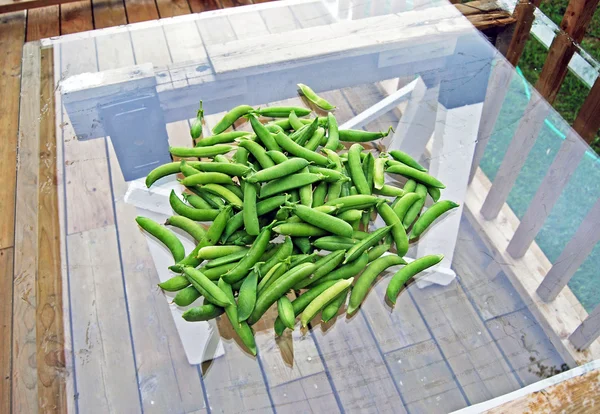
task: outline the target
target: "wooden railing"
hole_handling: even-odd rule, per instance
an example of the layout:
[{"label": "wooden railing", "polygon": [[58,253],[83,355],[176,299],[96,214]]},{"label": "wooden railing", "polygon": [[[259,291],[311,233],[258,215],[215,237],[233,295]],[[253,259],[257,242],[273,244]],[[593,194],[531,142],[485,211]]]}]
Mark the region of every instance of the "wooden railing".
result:
[{"label": "wooden railing", "polygon": [[[563,17],[559,31],[550,46],[548,56],[535,87],[539,93],[532,96],[518,125],[495,178],[480,205],[474,203],[479,209],[479,216],[474,219],[482,221],[482,228],[489,222],[498,221],[503,209],[507,208],[506,202],[551,110],[544,101],[554,102],[567,73],[569,62],[574,55],[598,4],[598,0],[571,0]],[[589,144],[600,127],[600,77],[595,82],[583,104],[573,125],[574,132],[568,133],[523,217],[515,222],[516,228],[513,235],[499,241],[500,245],[508,240],[501,253],[513,265],[529,253],[534,241],[588,148],[577,136],[577,133]],[[470,179],[471,183],[480,172],[478,166],[495,126],[514,71],[507,69],[508,63],[516,66],[523,51],[534,20],[534,13],[541,0],[519,0],[512,15],[516,20],[513,29],[513,35],[505,54],[509,63],[503,61],[492,72],[484,105]],[[526,280],[516,281],[532,295],[531,300],[541,299],[544,303],[555,301],[600,239],[600,199],[598,199],[580,224],[575,234],[541,280],[534,293]],[[576,350],[587,349],[600,335],[600,305],[569,335],[569,341]],[[521,277],[531,277],[526,273]]]}]

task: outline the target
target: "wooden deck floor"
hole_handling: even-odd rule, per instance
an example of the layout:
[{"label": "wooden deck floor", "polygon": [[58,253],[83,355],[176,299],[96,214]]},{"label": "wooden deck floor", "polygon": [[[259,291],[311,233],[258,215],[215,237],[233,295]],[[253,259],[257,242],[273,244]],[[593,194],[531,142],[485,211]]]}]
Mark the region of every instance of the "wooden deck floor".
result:
[{"label": "wooden deck floor", "polygon": [[[75,211],[69,204],[75,199],[91,207],[69,217],[64,238],[71,289],[68,307],[79,310],[72,318],[74,353],[72,387],[66,390],[69,405],[77,405],[82,413],[93,407],[101,413],[118,407],[124,411],[190,412],[221,411],[267,411],[276,403],[279,411],[294,411],[445,412],[492,398],[563,370],[563,362],[503,274],[490,278],[485,271],[492,257],[467,221],[462,222],[455,258],[457,279],[448,286],[417,289],[414,285],[400,297],[396,312],[390,314],[382,305],[383,287],[379,282],[360,312],[348,324],[343,320],[316,328],[301,340],[299,331],[275,341],[269,324],[258,326],[257,343],[262,352],[256,361],[245,357],[232,339],[224,317],[218,324],[227,354],[198,368],[187,363],[165,299],[153,287],[158,279],[144,239],[134,224],[135,209],[121,200],[125,189],[109,140],[96,140],[69,146],[69,128],[64,129],[64,172],[66,203],[60,208]],[[36,352],[36,331],[18,331],[28,324],[11,325],[17,308],[36,323],[36,311],[25,285],[13,292],[13,247],[21,251],[26,244],[15,245],[14,220],[15,174],[22,42],[26,40],[197,11],[207,2],[117,1],[118,8],[107,8],[111,1],[74,3],[35,11],[0,16],[0,48],[3,52],[0,93],[9,98],[0,100],[0,123],[8,137],[0,145],[0,156],[14,164],[3,162],[0,189],[0,240],[0,335],[6,339],[16,332],[30,341],[23,344]],[[34,360],[10,360],[16,354],[9,341],[1,341],[2,385],[0,389],[1,412],[18,412],[27,412],[47,403],[37,391],[39,376]],[[381,92],[372,84],[324,94],[339,106],[338,119],[343,122],[381,99]],[[89,54],[91,68],[70,66],[71,71],[97,70],[115,65],[100,48],[80,51]],[[161,55],[167,64],[187,56],[166,37],[152,52]],[[176,142],[187,135],[187,122],[169,124],[170,141]],[[399,119],[392,112],[368,128],[379,131]],[[31,269],[21,260],[14,279],[31,278]],[[223,0],[207,7],[232,7],[239,3]],[[94,180],[93,192],[80,190]],[[289,368],[292,348],[294,357],[293,369]],[[52,226],[40,220],[36,226]],[[77,162],[87,160],[85,169]],[[71,62],[61,62],[63,69]],[[116,314],[126,318],[111,319]]]}]

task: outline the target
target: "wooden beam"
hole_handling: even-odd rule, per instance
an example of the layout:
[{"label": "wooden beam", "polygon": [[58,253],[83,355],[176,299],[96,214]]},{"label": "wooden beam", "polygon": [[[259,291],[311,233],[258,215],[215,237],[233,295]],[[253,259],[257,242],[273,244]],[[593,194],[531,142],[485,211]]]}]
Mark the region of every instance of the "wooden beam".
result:
[{"label": "wooden beam", "polygon": [[600,335],[600,306],[597,306],[592,312],[570,336],[569,339],[576,349],[582,350],[587,349],[593,341],[594,342]]},{"label": "wooden beam", "polygon": [[0,0],[0,13],[12,12],[55,5],[63,4],[77,1],[81,0],[23,0],[19,1],[11,0]]},{"label": "wooden beam", "polygon": [[496,1],[490,0],[484,0],[482,1],[473,1],[461,4],[455,4],[455,7],[479,30],[485,30],[494,27],[502,27],[516,22],[516,19],[507,11],[502,8]]},{"label": "wooden beam", "polygon": [[596,79],[596,80],[593,86],[585,100],[574,122],[573,127],[576,132],[590,145],[600,127],[600,116],[597,115],[600,113],[600,77]]},{"label": "wooden beam", "polygon": [[[0,372],[0,412],[7,413],[11,413],[11,399],[12,377],[11,372],[12,342],[10,339],[12,334],[12,297],[0,299],[0,339]],[[4,292],[12,292],[13,254],[13,248],[9,248],[0,250],[0,289]]]},{"label": "wooden beam", "polygon": [[592,18],[599,0],[571,0],[564,15],[560,26],[563,31],[557,35],[552,43],[546,60],[539,78],[535,86],[545,99],[551,103],[555,100],[568,70],[568,65],[570,61],[577,49],[577,44],[581,42],[585,33],[585,30]]},{"label": "wooden beam", "polygon": [[516,21],[516,23],[513,36],[508,48],[506,56],[507,60],[514,66],[516,66],[522,54],[534,20],[534,11],[540,4],[542,0],[534,0],[530,2],[527,0],[519,0],[519,2],[516,6],[513,15]]}]

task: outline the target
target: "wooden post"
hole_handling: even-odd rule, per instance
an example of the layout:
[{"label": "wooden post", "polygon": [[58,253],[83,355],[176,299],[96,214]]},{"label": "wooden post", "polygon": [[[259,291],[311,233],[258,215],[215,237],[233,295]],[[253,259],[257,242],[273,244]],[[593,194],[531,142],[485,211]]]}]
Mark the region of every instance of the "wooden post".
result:
[{"label": "wooden post", "polygon": [[557,35],[550,46],[549,53],[539,78],[535,86],[538,91],[551,103],[555,100],[568,69],[568,65],[577,48],[576,43],[580,43],[583,38],[587,26],[591,20],[599,0],[571,0],[564,15],[560,26],[563,31]]},{"label": "wooden post", "polygon": [[536,291],[539,296],[546,302],[554,300],[559,293],[567,284],[574,274],[590,253],[596,244],[600,239],[600,197],[583,220],[575,234],[551,268]]},{"label": "wooden post", "polygon": [[593,86],[585,100],[574,122],[573,127],[582,138],[589,144],[591,143],[597,132],[600,127],[600,116],[597,115],[600,113],[600,77],[596,79],[596,80]]},{"label": "wooden post", "polygon": [[514,66],[516,66],[524,49],[527,40],[534,20],[534,11],[540,4],[542,0],[534,0],[530,2],[527,0],[519,0],[519,2],[516,6],[513,15],[516,18],[517,22],[514,29],[513,37],[509,45],[506,55],[507,60]]},{"label": "wooden post", "polygon": [[581,351],[587,349],[600,335],[600,306],[596,306],[592,312],[569,337],[569,341],[573,344],[574,347]]}]

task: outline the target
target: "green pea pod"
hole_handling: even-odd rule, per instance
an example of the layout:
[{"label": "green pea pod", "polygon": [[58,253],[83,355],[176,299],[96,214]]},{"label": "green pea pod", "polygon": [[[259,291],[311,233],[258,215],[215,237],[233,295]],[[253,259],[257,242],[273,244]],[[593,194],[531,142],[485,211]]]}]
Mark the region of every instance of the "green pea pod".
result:
[{"label": "green pea pod", "polygon": [[353,144],[348,152],[348,166],[351,178],[359,193],[363,195],[370,195],[371,193],[367,179],[363,171],[361,159],[361,154],[363,147],[359,144]]},{"label": "green pea pod", "polygon": [[374,161],[374,157],[370,151],[362,162],[363,172],[367,181],[369,188],[369,194],[373,193],[373,188],[374,184],[373,179]]},{"label": "green pea pod", "polygon": [[297,130],[304,126],[304,123],[301,122],[296,113],[292,110],[289,115],[288,120],[289,118],[289,123],[292,129]]},{"label": "green pea pod", "polygon": [[313,199],[312,206],[313,208],[321,206],[324,204],[327,194],[328,190],[328,186],[327,182],[323,181],[322,180],[316,187],[313,192]]},{"label": "green pea pod", "polygon": [[289,236],[298,237],[325,236],[328,232],[327,231],[318,227],[305,223],[283,223],[273,228],[273,231],[280,234]]},{"label": "green pea pod", "polygon": [[388,285],[386,292],[386,295],[391,304],[395,304],[398,295],[403,286],[413,277],[420,272],[437,264],[443,259],[444,255],[428,255],[415,260],[404,267],[394,274]]},{"label": "green pea pod", "polygon": [[304,84],[299,83],[297,85],[299,92],[303,95],[312,103],[321,109],[328,111],[334,110],[336,107],[334,106],[326,100],[318,96],[311,88]]},{"label": "green pea pod", "polygon": [[252,355],[257,356],[257,349],[255,340],[254,335],[251,328],[247,322],[245,321],[239,323],[236,332],[244,344],[252,354]]},{"label": "green pea pod", "polygon": [[200,171],[194,168],[185,160],[181,160],[180,163],[180,170],[184,177],[188,177],[196,174],[200,174]]},{"label": "green pea pod", "polygon": [[225,312],[224,309],[209,303],[208,303],[201,306],[189,309],[185,311],[182,315],[183,319],[189,322],[206,321],[213,319]]},{"label": "green pea pod", "polygon": [[403,221],[406,214],[412,205],[418,201],[422,199],[422,197],[420,194],[413,192],[407,192],[403,196],[399,198],[393,209],[398,218]]},{"label": "green pea pod", "polygon": [[[279,195],[269,198],[265,199],[261,201],[256,204],[256,210],[259,217],[279,208],[287,201],[288,197],[287,195]],[[243,211],[236,214],[227,222],[223,235],[222,239],[226,240],[238,229],[243,226]]]},{"label": "green pea pod", "polygon": [[258,189],[256,184],[250,183],[246,183],[244,190],[243,210],[242,211],[244,225],[247,232],[251,235],[255,236],[259,234],[260,230],[259,220],[258,218],[256,202]]},{"label": "green pea pod", "polygon": [[165,225],[169,225],[180,228],[185,231],[193,237],[196,241],[200,241],[206,234],[206,230],[200,225],[194,221],[186,217],[182,216],[172,216],[166,220]]},{"label": "green pea pod", "polygon": [[292,237],[292,241],[295,246],[304,254],[308,254],[312,249],[312,245],[308,237]]},{"label": "green pea pod", "polygon": [[262,168],[265,169],[276,165],[266,152],[266,149],[256,142],[248,139],[239,139],[238,145],[248,150],[250,154],[254,156]]},{"label": "green pea pod", "polygon": [[331,183],[335,183],[341,181],[343,182],[351,180],[343,172],[334,170],[333,169],[309,165],[308,168],[309,172],[316,174],[322,174],[324,177],[324,181]]},{"label": "green pea pod", "polygon": [[382,189],[385,183],[385,178],[384,174],[386,165],[388,161],[388,159],[384,157],[380,157],[374,160],[373,171],[373,178],[374,188],[379,190]]},{"label": "green pea pod", "polygon": [[303,117],[308,115],[311,113],[311,109],[300,107],[266,107],[264,108],[260,108],[255,112],[263,116],[268,117],[279,118],[289,118],[292,111],[299,117]]},{"label": "green pea pod", "polygon": [[337,206],[340,213],[349,209],[362,209],[374,206],[379,202],[379,198],[375,196],[369,195],[355,195],[351,196],[341,197],[340,198],[326,202],[325,205],[328,206]]},{"label": "green pea pod", "polygon": [[192,175],[185,178],[186,179],[181,180],[181,184],[185,186],[191,186],[208,184],[212,183],[221,184],[234,184],[230,176],[226,174],[217,172],[201,172],[197,171],[197,174]]},{"label": "green pea pod", "polygon": [[386,171],[389,173],[393,173],[402,175],[408,178],[411,178],[428,186],[444,189],[445,185],[434,177],[425,172],[416,169],[402,164],[396,164],[388,167]]},{"label": "green pea pod", "polygon": [[329,150],[336,151],[339,143],[339,137],[338,126],[337,121],[335,117],[332,113],[328,113],[328,118],[327,116],[328,124],[328,139],[325,148]]},{"label": "green pea pod", "polygon": [[303,327],[307,327],[308,323],[313,319],[315,315],[345,290],[350,287],[354,279],[353,277],[337,281],[335,284],[327,289],[319,295],[306,307],[301,316],[301,323]]},{"label": "green pea pod", "polygon": [[336,236],[325,236],[317,239],[313,241],[313,244],[316,248],[324,250],[333,251],[340,249],[344,250],[348,250],[357,243],[356,239],[344,237]]},{"label": "green pea pod", "polygon": [[352,227],[348,223],[341,219],[322,212],[317,209],[315,209],[301,205],[293,205],[292,207],[295,214],[307,223],[337,235],[345,237],[352,237],[353,231]]},{"label": "green pea pod", "polygon": [[181,242],[173,232],[150,219],[142,216],[136,217],[136,221],[140,227],[155,237],[169,249],[176,263],[182,260],[185,256],[185,250]]},{"label": "green pea pod", "polygon": [[[211,162],[195,161],[187,161],[187,164],[198,170],[202,172],[218,172],[226,174],[232,176],[242,177],[246,175],[250,172],[250,168],[244,164],[236,162],[228,163]],[[240,150],[241,146],[236,152],[236,155]]]},{"label": "green pea pod", "polygon": [[395,243],[398,256],[403,256],[407,253],[409,246],[408,238],[402,222],[395,213],[389,204],[384,199],[383,201],[376,206],[379,214],[387,225],[391,227],[391,233]]},{"label": "green pea pod", "polygon": [[389,152],[389,153],[395,160],[415,169],[425,172],[428,170],[416,161],[416,160],[406,153],[399,150],[393,150]]},{"label": "green pea pod", "polygon": [[343,212],[337,215],[337,217],[347,222],[354,222],[361,219],[361,218],[363,214],[362,210],[352,209]]},{"label": "green pea pod", "polygon": [[260,191],[259,198],[265,198],[307,185],[323,180],[323,176],[319,174],[305,173],[299,173],[293,175],[277,179],[269,182],[263,185]]},{"label": "green pea pod", "polygon": [[401,257],[393,255],[387,255],[377,259],[367,266],[367,267],[358,279],[350,295],[349,305],[347,311],[348,315],[355,312],[361,304],[366,296],[371,286],[379,274],[380,274],[389,267],[397,265],[406,264],[406,263]]},{"label": "green pea pod", "polygon": [[205,267],[200,268],[204,275],[208,277],[209,279],[214,281],[220,278],[227,272],[232,269],[237,265],[239,261],[234,261],[236,262],[232,262],[209,268]]},{"label": "green pea pod", "polygon": [[339,130],[339,137],[340,141],[345,142],[368,142],[386,137],[393,129],[390,125],[390,128],[386,131],[372,132],[361,130],[354,130],[350,129],[346,130]]},{"label": "green pea pod", "polygon": [[201,296],[200,292],[193,286],[188,286],[178,292],[176,296],[174,297],[173,302],[177,305],[181,307],[185,307],[191,305],[195,301]]},{"label": "green pea pod", "polygon": [[289,153],[294,155],[305,159],[318,165],[325,166],[329,166],[329,160],[322,155],[303,147],[294,141],[283,133],[277,133],[275,136],[276,141],[283,149]]},{"label": "green pea pod", "polygon": [[[202,138],[196,142],[196,147],[203,147],[215,145],[220,144],[228,144],[233,142],[237,139],[242,137],[246,137],[252,134],[246,131],[232,131],[230,132],[223,133]],[[215,160],[216,160],[218,156],[215,156]]]},{"label": "green pea pod", "polygon": [[409,208],[404,216],[403,220],[403,224],[406,229],[409,228],[420,213],[424,205],[426,199],[427,193],[427,188],[421,184],[417,184],[416,188],[415,193],[419,195],[420,199],[413,203]]},{"label": "green pea pod", "polygon": [[404,190],[401,189],[397,187],[386,184],[383,184],[380,189],[376,189],[375,192],[376,194],[385,196],[394,197],[400,197],[404,195],[405,194]]},{"label": "green pea pod", "polygon": [[325,131],[323,127],[318,127],[311,137],[305,145],[306,148],[310,150],[315,151],[319,146],[322,139],[325,135]]},{"label": "green pea pod", "polygon": [[254,108],[250,106],[246,105],[239,105],[228,112],[224,116],[213,128],[212,131],[213,135],[220,134],[235,123],[240,118],[254,110]]},{"label": "green pea pod", "polygon": [[185,201],[193,207],[199,209],[211,209],[214,207],[206,201],[201,197],[196,194],[192,194],[182,193],[183,197]]},{"label": "green pea pod", "polygon": [[153,169],[147,176],[145,182],[148,189],[158,180],[169,175],[176,174],[180,172],[180,162],[174,162],[170,163],[167,163]]},{"label": "green pea pod", "polygon": [[316,131],[318,127],[318,120],[319,119],[315,118],[312,123],[305,126],[300,129],[289,136],[290,140],[294,142],[299,146],[304,147],[308,140],[313,136]]},{"label": "green pea pod", "polygon": [[196,118],[193,123],[190,129],[190,134],[193,139],[195,139],[199,138],[202,134],[202,125],[204,114],[202,101],[200,101],[199,108]]},{"label": "green pea pod", "polygon": [[434,202],[438,202],[441,196],[441,192],[439,188],[433,187],[428,187],[427,190]]},{"label": "green pea pod", "polygon": [[308,278],[300,283],[293,288],[296,290],[302,289],[307,286],[316,284],[317,281],[323,277],[328,274],[340,265],[344,258],[345,250],[337,250],[332,252],[327,255],[322,257],[315,263],[317,267],[311,278]]},{"label": "green pea pod", "polygon": [[434,204],[421,215],[417,220],[413,226],[410,236],[412,238],[416,238],[420,236],[433,222],[443,214],[450,210],[459,206],[456,202],[445,200]]},{"label": "green pea pod", "polygon": [[228,145],[212,145],[214,146],[189,148],[185,147],[170,147],[169,152],[173,155],[179,157],[191,157],[198,158],[211,157],[220,154],[224,154],[229,152],[235,147]]},{"label": "green pea pod", "polygon": [[[182,268],[192,285],[196,288],[208,299],[213,303],[219,306],[225,307],[232,303],[229,299],[217,285],[216,285],[199,270],[188,266]],[[205,290],[206,294],[201,291]]]},{"label": "green pea pod", "polygon": [[[292,305],[294,312],[295,317],[299,315],[308,305],[311,301],[328,288],[332,286],[336,283],[336,280],[320,283],[314,287],[300,295],[296,299],[292,301]],[[285,326],[279,317],[277,317],[274,324],[274,328],[276,335],[281,336],[286,328]]]},{"label": "green pea pod", "polygon": [[158,284],[159,287],[164,290],[170,292],[180,291],[181,289],[185,288],[190,285],[190,283],[185,276],[181,275],[176,275],[165,281]]},{"label": "green pea pod", "polygon": [[260,268],[259,277],[263,277],[278,263],[282,262],[292,254],[293,246],[292,241],[290,237],[286,237],[283,243],[279,245],[275,250],[275,252]]},{"label": "green pea pod", "polygon": [[254,183],[271,181],[275,179],[287,176],[295,173],[308,166],[309,162],[302,158],[293,158],[285,161],[274,166],[249,175],[246,179],[247,182]]},{"label": "green pea pod", "polygon": [[242,250],[220,257],[214,259],[207,262],[204,267],[208,269],[221,266],[230,263],[237,262],[243,258],[247,253],[249,249],[244,246],[209,246],[212,247],[217,247],[238,248],[242,249]]},{"label": "green pea pod", "polygon": [[260,295],[267,288],[289,270],[291,266],[291,261],[289,257],[288,258],[272,267],[262,279],[261,279],[257,289],[257,295]]},{"label": "green pea pod", "polygon": [[231,284],[240,280],[248,274],[250,270],[259,260],[265,251],[267,246],[269,243],[271,235],[271,226],[266,226],[260,233],[243,259],[237,263],[239,264],[224,275],[223,276],[224,281]]},{"label": "green pea pod", "polygon": [[373,261],[382,256],[382,255],[390,250],[392,244],[390,243],[385,242],[385,243],[373,247],[367,252],[368,254],[368,261],[369,263]]},{"label": "green pea pod", "polygon": [[280,148],[273,137],[269,131],[258,119],[254,114],[249,114],[248,117],[250,121],[253,130],[258,138],[262,143],[268,150],[275,150],[280,151]]},{"label": "green pea pod", "polygon": [[321,318],[324,323],[328,322],[337,315],[340,309],[346,301],[348,294],[349,288],[347,288],[342,292],[328,304],[324,307],[321,313]]},{"label": "green pea pod", "polygon": [[386,226],[375,231],[369,234],[369,236],[357,243],[350,249],[346,252],[345,259],[342,263],[345,264],[354,260],[371,247],[377,244],[384,237],[392,230],[392,226]]},{"label": "green pea pod", "polygon": [[173,190],[172,190],[169,197],[169,201],[171,206],[176,213],[183,216],[195,221],[210,221],[215,220],[219,213],[219,210],[213,209],[198,209],[188,206],[181,201],[177,196]]},{"label": "green pea pod", "polygon": [[416,190],[417,183],[416,181],[412,179],[408,179],[405,184],[403,188],[403,191],[406,193],[415,192]]},{"label": "green pea pod", "polygon": [[277,302],[278,315],[285,327],[293,330],[295,323],[295,317],[293,308],[291,302],[287,296],[282,296]]},{"label": "green pea pod", "polygon": [[200,249],[197,255],[199,259],[207,260],[211,260],[225,257],[236,253],[240,253],[248,250],[247,248],[239,246],[207,246]]},{"label": "green pea pod", "polygon": [[241,209],[243,208],[243,201],[234,193],[230,190],[218,184],[207,184],[202,186],[202,190],[203,189],[226,200],[230,204],[235,207]]},{"label": "green pea pod", "polygon": [[239,291],[238,300],[238,321],[241,322],[247,320],[254,308],[257,297],[258,275],[256,269],[249,273],[249,275],[244,279]]},{"label": "green pea pod", "polygon": [[341,266],[330,273],[323,277],[314,284],[316,285],[309,285],[309,288],[312,288],[326,282],[339,280],[340,279],[347,279],[354,276],[363,271],[368,262],[368,254],[365,252],[353,261]]},{"label": "green pea pod", "polygon": [[271,158],[274,162],[276,164],[280,164],[288,160],[289,159],[286,155],[279,151],[267,151],[267,153]]}]

